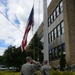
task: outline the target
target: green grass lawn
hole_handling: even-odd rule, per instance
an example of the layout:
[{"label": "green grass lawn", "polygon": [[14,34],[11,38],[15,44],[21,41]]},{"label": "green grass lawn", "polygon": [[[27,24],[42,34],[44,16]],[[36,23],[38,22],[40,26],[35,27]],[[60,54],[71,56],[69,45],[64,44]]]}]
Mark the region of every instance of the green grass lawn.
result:
[{"label": "green grass lawn", "polygon": [[[75,72],[63,71],[64,72],[60,71],[51,70],[50,73],[50,75],[75,75]],[[0,71],[0,75],[20,75],[20,72],[8,71]],[[37,71],[37,75],[41,75],[40,71]]]},{"label": "green grass lawn", "polygon": [[20,72],[16,72],[10,71],[0,71],[0,75],[20,75]]}]

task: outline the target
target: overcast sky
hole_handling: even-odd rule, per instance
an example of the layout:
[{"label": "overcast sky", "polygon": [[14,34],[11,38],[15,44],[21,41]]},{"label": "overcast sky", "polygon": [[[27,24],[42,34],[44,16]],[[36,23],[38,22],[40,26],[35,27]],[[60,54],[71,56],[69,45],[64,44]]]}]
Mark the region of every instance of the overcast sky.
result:
[{"label": "overcast sky", "polygon": [[[8,46],[12,45],[13,46],[19,47],[21,44],[22,39],[24,34],[26,24],[30,13],[33,5],[34,3],[34,19],[35,25],[34,23],[33,33],[30,29],[30,31],[28,35],[27,41],[29,42],[35,32],[38,28],[43,19],[43,0],[0,0],[0,55],[4,55],[3,54],[6,48],[7,50]],[[52,0],[47,0],[47,7],[51,1]],[[6,19],[7,17],[9,19]],[[6,18],[5,17],[6,15]]]}]

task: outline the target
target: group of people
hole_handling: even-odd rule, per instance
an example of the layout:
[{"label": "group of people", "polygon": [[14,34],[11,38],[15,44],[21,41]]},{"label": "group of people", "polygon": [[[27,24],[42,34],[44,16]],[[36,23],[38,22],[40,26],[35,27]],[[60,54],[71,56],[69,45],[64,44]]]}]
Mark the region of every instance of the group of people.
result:
[{"label": "group of people", "polygon": [[27,62],[26,63],[22,65],[20,73],[22,73],[19,75],[36,75],[37,70],[40,70],[41,71],[41,75],[50,75],[50,72],[51,66],[48,65],[48,61],[46,60],[43,61],[43,65],[42,65],[38,62],[33,60],[29,55],[27,58],[26,56],[26,60]]}]

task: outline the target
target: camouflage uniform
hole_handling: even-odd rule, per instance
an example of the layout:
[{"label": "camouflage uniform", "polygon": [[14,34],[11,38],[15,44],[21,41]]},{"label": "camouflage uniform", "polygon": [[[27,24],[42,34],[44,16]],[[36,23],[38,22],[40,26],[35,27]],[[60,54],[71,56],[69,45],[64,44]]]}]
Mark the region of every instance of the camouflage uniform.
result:
[{"label": "camouflage uniform", "polygon": [[50,75],[50,72],[51,66],[45,65],[41,67],[41,75]]},{"label": "camouflage uniform", "polygon": [[41,65],[38,63],[33,64],[27,63],[23,65],[21,69],[21,75],[34,75],[36,71],[36,69]]}]

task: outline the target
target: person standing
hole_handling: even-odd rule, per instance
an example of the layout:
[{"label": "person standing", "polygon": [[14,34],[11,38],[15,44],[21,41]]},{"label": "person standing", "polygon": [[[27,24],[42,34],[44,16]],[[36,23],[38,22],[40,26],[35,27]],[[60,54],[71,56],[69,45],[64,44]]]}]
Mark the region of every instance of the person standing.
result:
[{"label": "person standing", "polygon": [[20,75],[34,75],[36,70],[36,69],[39,65],[36,61],[32,60],[33,59],[29,56],[27,57],[26,58],[26,62],[27,60],[26,64],[23,64],[20,72]]},{"label": "person standing", "polygon": [[43,66],[41,66],[41,75],[50,75],[51,66],[48,65],[48,61],[46,60],[43,61]]}]

